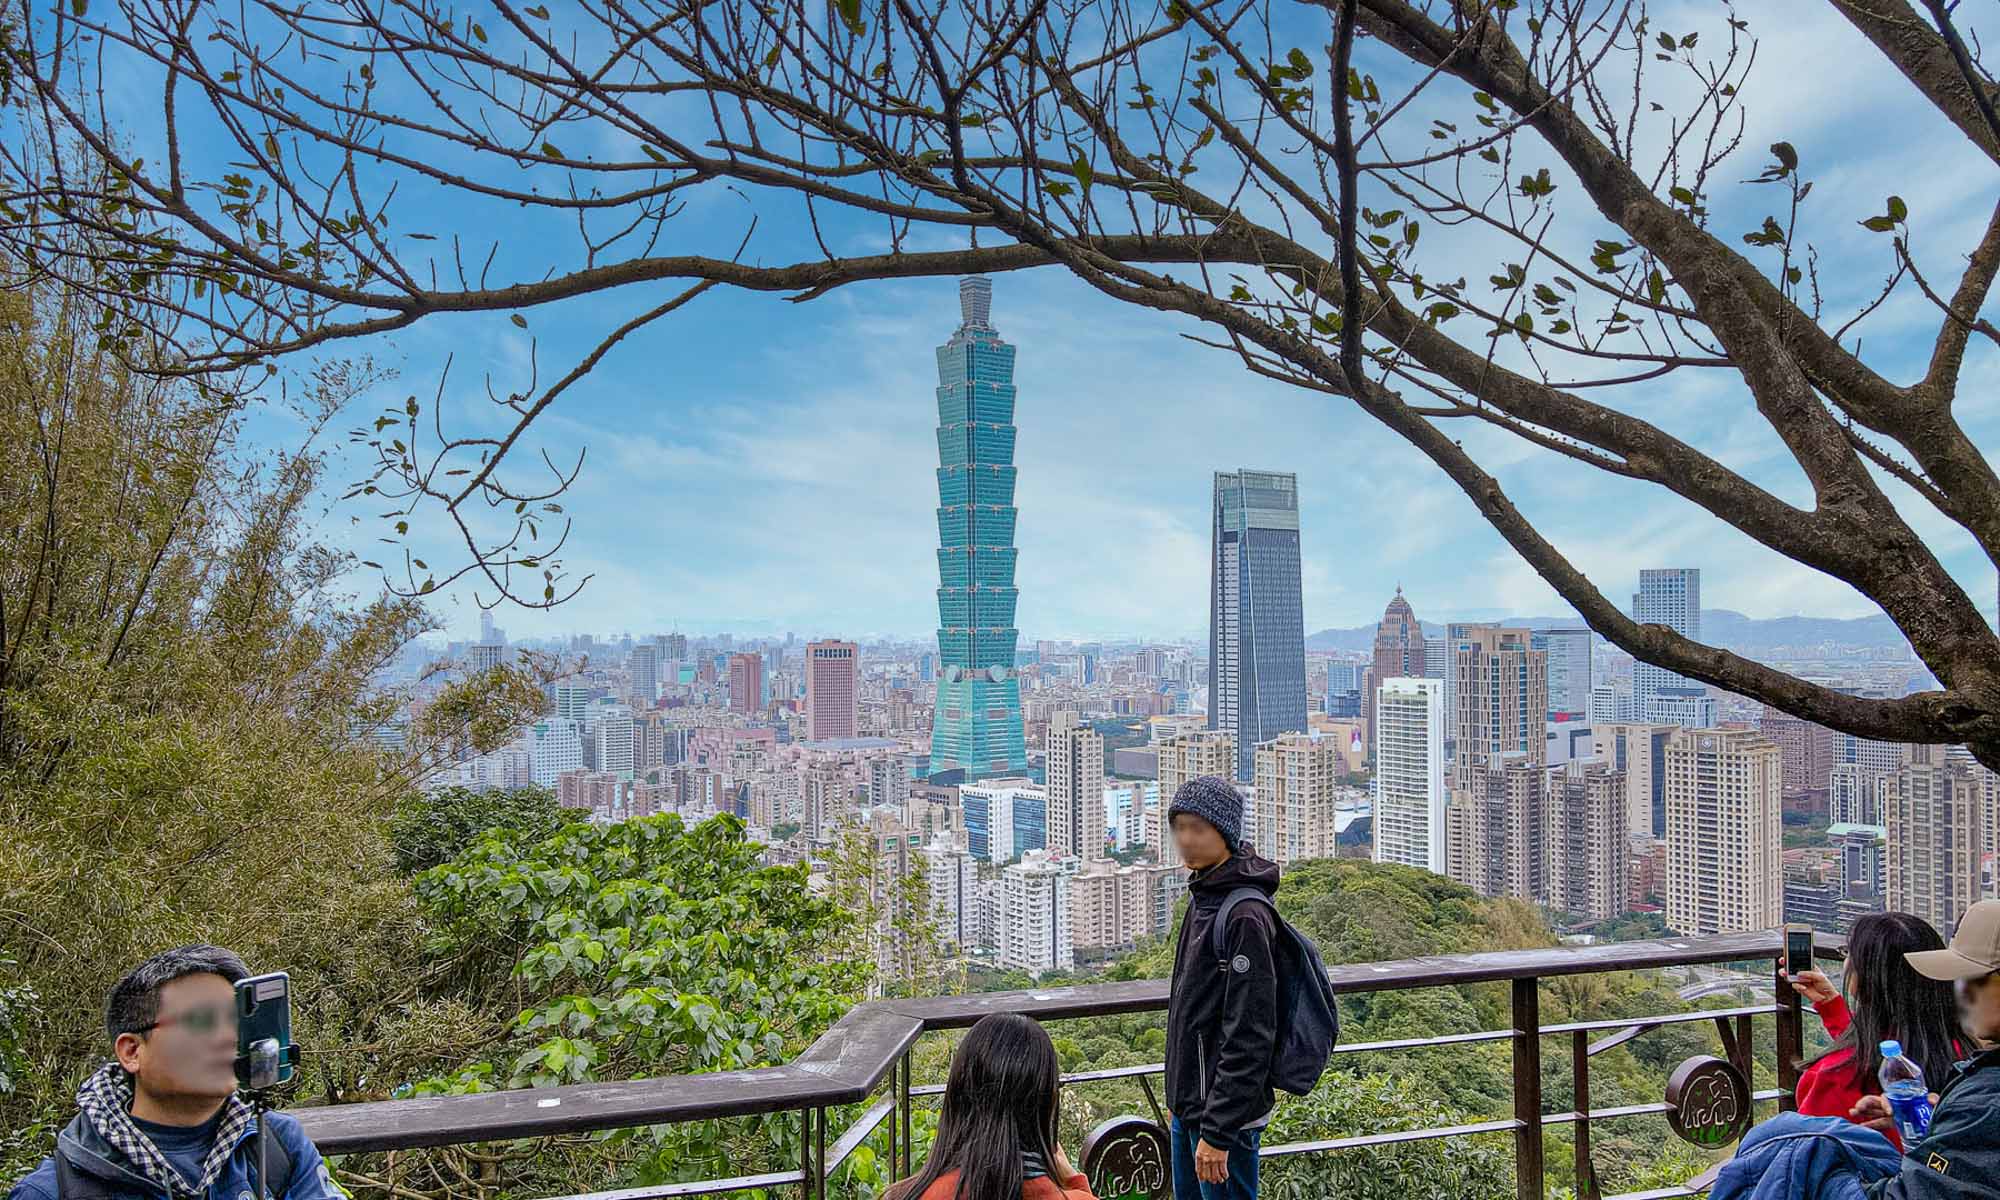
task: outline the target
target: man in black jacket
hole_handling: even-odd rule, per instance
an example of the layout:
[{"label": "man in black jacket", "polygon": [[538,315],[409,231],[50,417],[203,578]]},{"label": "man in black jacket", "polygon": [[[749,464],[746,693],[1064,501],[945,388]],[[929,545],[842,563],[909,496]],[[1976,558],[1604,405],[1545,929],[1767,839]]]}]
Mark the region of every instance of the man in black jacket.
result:
[{"label": "man in black jacket", "polygon": [[1275,914],[1269,902],[1243,900],[1230,910],[1222,940],[1223,955],[1216,955],[1213,928],[1224,899],[1234,890],[1254,887],[1268,900],[1279,887],[1279,868],[1241,845],[1243,797],[1227,779],[1211,776],[1188,781],[1172,797],[1168,813],[1174,839],[1191,873],[1189,905],[1180,929],[1169,999],[1165,1070],[1176,1200],[1251,1200],[1257,1193],[1259,1145],[1275,1099],[1270,1077],[1278,1041],[1278,986],[1274,948]]},{"label": "man in black jacket", "polygon": [[[1965,1030],[1987,1048],[1958,1064],[1934,1097],[1934,1114],[1927,1136],[1906,1148],[1900,1172],[1867,1187],[1868,1200],[1997,1200],[2000,1196],[2000,1049],[1993,1048],[2000,1040],[2000,899],[1978,901],[1965,912],[1947,949],[1906,954],[1909,964],[1925,977],[1956,982]],[[1885,1098],[1870,1094],[1854,1109],[1854,1119],[1885,1127],[1890,1116]]]}]

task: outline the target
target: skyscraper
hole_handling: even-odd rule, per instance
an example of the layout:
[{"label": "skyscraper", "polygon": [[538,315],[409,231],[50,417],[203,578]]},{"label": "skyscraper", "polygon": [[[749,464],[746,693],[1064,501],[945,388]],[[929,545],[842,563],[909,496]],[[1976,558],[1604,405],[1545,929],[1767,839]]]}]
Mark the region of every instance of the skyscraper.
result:
[{"label": "skyscraper", "polygon": [[[1641,569],[1639,591],[1634,595],[1632,617],[1638,623],[1663,625],[1697,642],[1701,636],[1701,603],[1700,572],[1698,568]],[[1641,661],[1633,665],[1634,690],[1642,704],[1646,697],[1676,692],[1702,693],[1704,685],[1666,669]]]},{"label": "skyscraper", "polygon": [[1532,648],[1529,630],[1494,626],[1465,627],[1452,645],[1456,711],[1453,715],[1455,749],[1453,786],[1470,789],[1487,769],[1500,770],[1508,756],[1521,754],[1537,768],[1545,764],[1547,695],[1546,654]]},{"label": "skyscraper", "polygon": [[1941,932],[1953,928],[1966,909],[1981,897],[1981,862],[1990,848],[1988,802],[1991,789],[1984,785],[1986,770],[1968,759],[1954,759],[1944,745],[1914,744],[1886,792],[1886,899],[1889,909],[1915,914]]},{"label": "skyscraper", "polygon": [[1236,748],[1235,778],[1247,782],[1253,775],[1255,746],[1285,733],[1307,730],[1297,475],[1246,470],[1214,475],[1208,727],[1230,733]]},{"label": "skyscraper", "polygon": [[808,741],[858,737],[859,721],[858,654],[855,643],[835,641],[809,642],[806,649],[806,708]]},{"label": "skyscraper", "polygon": [[[1378,625],[1374,641],[1370,692],[1376,692],[1388,680],[1394,678],[1421,678],[1429,675],[1429,647],[1413,609],[1398,586]],[[1374,749],[1374,698],[1372,694],[1364,698],[1364,736],[1372,754]]]},{"label": "skyscraper", "polygon": [[759,711],[763,706],[764,663],[761,655],[749,652],[730,655],[729,668],[730,707],[737,712],[752,713]]},{"label": "skyscraper", "polygon": [[1442,680],[1392,677],[1381,681],[1374,703],[1376,792],[1373,807],[1373,860],[1394,863],[1445,874],[1446,864],[1446,789],[1444,773],[1444,712]]},{"label": "skyscraper", "polygon": [[658,698],[659,666],[659,646],[653,642],[636,643],[627,661],[627,668],[630,675],[632,698],[641,710],[651,708]]},{"label": "skyscraper", "polygon": [[968,779],[1024,772],[1027,764],[1017,675],[1015,504],[1014,347],[1001,340],[990,323],[991,281],[976,275],[960,281],[961,326],[937,352],[939,574],[939,674],[930,762],[932,775],[959,770]]},{"label": "skyscraper", "polygon": [[1782,922],[1782,750],[1776,743],[1750,730],[1679,730],[1668,739],[1665,756],[1667,867],[1667,925],[1686,936],[1772,929]]},{"label": "skyscraper", "polygon": [[1547,655],[1548,704],[1550,713],[1588,714],[1591,706],[1592,676],[1592,632],[1587,628],[1554,628],[1533,631],[1531,646]]},{"label": "skyscraper", "polygon": [[1062,711],[1052,716],[1047,739],[1046,775],[1049,809],[1048,848],[1058,854],[1088,859],[1105,858],[1104,759],[1102,735],[1072,712]]},{"label": "skyscraper", "polygon": [[1546,809],[1547,905],[1551,908],[1596,919],[1611,919],[1626,910],[1629,887],[1629,838],[1627,788],[1623,773],[1601,762],[1571,762],[1550,770]]},{"label": "skyscraper", "polygon": [[1539,902],[1546,896],[1545,826],[1547,681],[1545,653],[1532,648],[1529,629],[1480,625],[1451,627],[1455,744],[1446,826],[1446,874],[1488,896],[1509,896]]}]

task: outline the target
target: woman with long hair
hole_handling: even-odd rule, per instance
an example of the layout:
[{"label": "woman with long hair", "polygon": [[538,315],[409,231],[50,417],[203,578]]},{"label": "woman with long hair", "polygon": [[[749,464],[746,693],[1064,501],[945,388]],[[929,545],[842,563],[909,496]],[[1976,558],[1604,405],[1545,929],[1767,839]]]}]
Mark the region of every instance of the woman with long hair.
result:
[{"label": "woman with long hair", "polygon": [[1945,942],[1924,920],[1907,913],[1885,912],[1857,919],[1848,937],[1843,981],[1845,996],[1815,969],[1788,977],[1795,990],[1812,1003],[1834,1043],[1804,1070],[1796,1089],[1797,1111],[1810,1116],[1852,1117],[1863,1096],[1880,1094],[1881,1041],[1899,1040],[1905,1055],[1917,1063],[1934,1089],[1949,1076],[1953,1065],[1974,1048],[1962,1029],[1953,987],[1918,974],[1905,959],[1907,953],[1942,950]]},{"label": "woman with long hair", "polygon": [[1052,1040],[1036,1021],[1016,1013],[988,1014],[975,1024],[956,1050],[949,1070],[936,1136],[924,1166],[914,1177],[890,1186],[887,1200],[1094,1200],[1083,1177],[1075,1171],[1057,1141],[1059,1066]]}]

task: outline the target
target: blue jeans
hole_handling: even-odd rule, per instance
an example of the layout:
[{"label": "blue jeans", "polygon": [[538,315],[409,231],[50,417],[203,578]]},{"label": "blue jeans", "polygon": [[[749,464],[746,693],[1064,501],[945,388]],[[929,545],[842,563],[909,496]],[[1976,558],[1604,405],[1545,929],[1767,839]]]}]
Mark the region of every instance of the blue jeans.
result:
[{"label": "blue jeans", "polygon": [[1230,1148],[1228,1159],[1228,1178],[1224,1184],[1211,1184],[1198,1181],[1195,1168],[1195,1154],[1200,1132],[1197,1127],[1183,1124],[1179,1117],[1171,1117],[1170,1137],[1174,1200],[1254,1200],[1258,1189],[1259,1167],[1258,1151],[1261,1141],[1262,1129],[1251,1131],[1244,1135],[1244,1144]]}]

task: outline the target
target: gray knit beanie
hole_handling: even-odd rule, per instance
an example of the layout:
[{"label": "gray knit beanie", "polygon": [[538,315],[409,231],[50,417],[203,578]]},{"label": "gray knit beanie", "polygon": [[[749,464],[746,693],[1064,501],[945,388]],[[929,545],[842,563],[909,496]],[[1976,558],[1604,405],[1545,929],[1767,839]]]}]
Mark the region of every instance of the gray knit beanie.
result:
[{"label": "gray knit beanie", "polygon": [[1223,777],[1210,775],[1191,779],[1179,787],[1172,798],[1168,812],[1169,823],[1175,814],[1186,812],[1204,819],[1219,831],[1232,855],[1239,850],[1243,816],[1243,797],[1234,785]]}]

